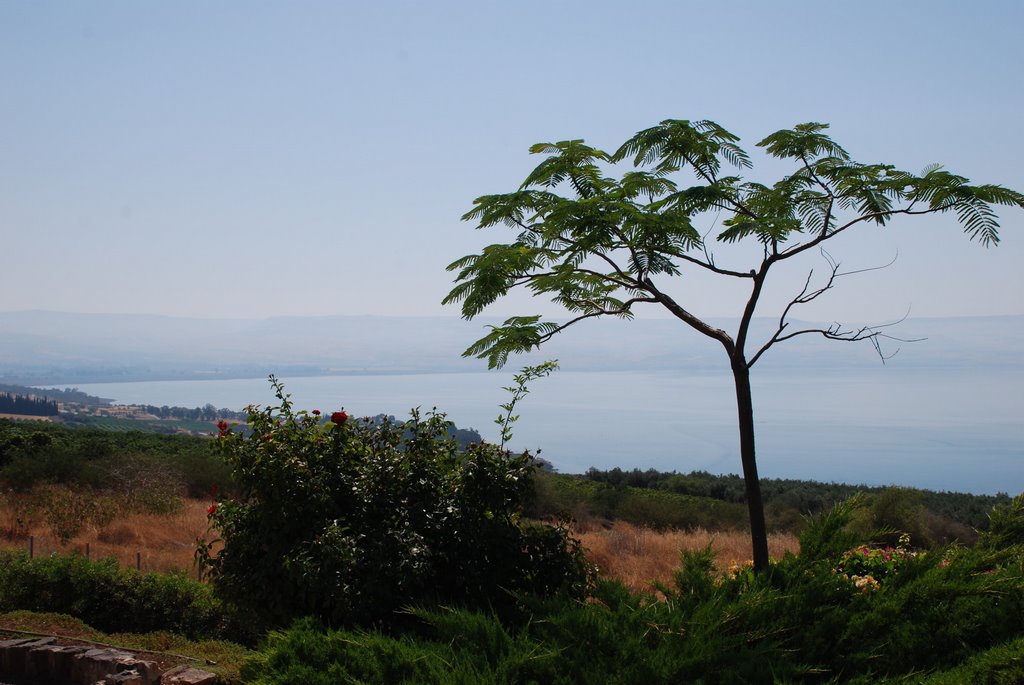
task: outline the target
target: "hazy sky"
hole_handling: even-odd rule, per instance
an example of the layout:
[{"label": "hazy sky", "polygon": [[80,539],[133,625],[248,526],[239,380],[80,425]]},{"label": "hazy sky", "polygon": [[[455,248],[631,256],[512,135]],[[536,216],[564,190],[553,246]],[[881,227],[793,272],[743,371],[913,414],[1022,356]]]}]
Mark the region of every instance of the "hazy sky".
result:
[{"label": "hazy sky", "polygon": [[[915,172],[934,161],[974,180],[1024,189],[1022,3],[1008,2],[546,2],[18,2],[0,4],[0,312],[30,309],[205,316],[457,313],[439,303],[452,284],[445,264],[487,243],[510,240],[512,234],[479,232],[459,218],[480,194],[512,191],[539,160],[526,152],[534,142],[581,138],[605,150],[664,118],[713,119],[741,136],[748,149],[769,132],[808,120],[831,122],[833,135],[860,162],[886,161]],[[866,227],[833,250],[851,268],[878,265],[900,254],[892,268],[847,282],[820,312],[851,317],[927,316],[1024,313],[1024,212],[1003,212],[1003,245],[991,250],[969,242],[949,219],[921,218],[898,221],[883,231]],[[696,279],[687,283],[705,315],[736,315],[734,296]],[[810,258],[768,295],[779,299],[820,260]],[[520,301],[493,310],[497,315],[536,309]],[[780,167],[768,163],[751,175],[769,181]]]}]

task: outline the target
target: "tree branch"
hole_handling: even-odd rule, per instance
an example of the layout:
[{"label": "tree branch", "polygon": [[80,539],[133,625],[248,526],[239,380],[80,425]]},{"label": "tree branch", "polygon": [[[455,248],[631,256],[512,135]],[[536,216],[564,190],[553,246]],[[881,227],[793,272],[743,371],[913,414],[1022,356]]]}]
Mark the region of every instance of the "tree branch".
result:
[{"label": "tree branch", "polygon": [[649,278],[645,278],[643,283],[644,289],[651,293],[657,300],[661,304],[675,316],[686,323],[694,329],[706,336],[719,341],[725,348],[730,357],[735,349],[735,343],[726,331],[716,328],[705,322],[676,303],[674,299],[659,290]]},{"label": "tree branch", "polygon": [[620,266],[606,254],[602,253],[595,253],[601,260],[606,262],[613,270],[618,278],[623,280],[622,282],[605,275],[576,267],[576,270],[585,273],[589,273],[603,277],[613,281],[627,288],[636,288],[639,284],[639,275],[635,278],[631,278],[628,272],[622,270]]},{"label": "tree branch", "polygon": [[741,272],[717,267],[710,261],[706,262],[686,254],[682,253],[672,252],[673,256],[712,272],[719,274],[741,278],[752,278],[752,274],[748,272]]},{"label": "tree branch", "polygon": [[886,334],[882,329],[891,327],[899,324],[906,320],[909,312],[898,320],[884,324],[873,325],[866,325],[854,330],[843,330],[841,325],[837,322],[825,329],[804,329],[778,338],[778,342],[802,335],[815,333],[823,335],[826,339],[849,342],[856,342],[866,340],[870,341],[883,363],[897,354],[900,348],[888,355],[883,352],[879,340],[883,339],[909,343],[925,340],[925,338],[907,339]]},{"label": "tree branch", "polygon": [[795,245],[790,248],[779,253],[777,259],[782,260],[790,258],[819,245],[823,242],[832,238],[856,224],[865,221],[891,217],[899,214],[908,215],[924,215],[948,210],[952,206],[945,206],[914,211],[909,207],[901,209],[865,214],[854,219],[830,232],[821,234],[809,242]]},{"label": "tree branch", "polygon": [[833,288],[838,278],[888,268],[898,259],[898,252],[891,261],[884,265],[844,272],[839,271],[840,264],[825,250],[820,250],[830,267],[830,272],[825,284],[811,291],[810,286],[814,271],[810,271],[800,292],[787,304],[779,318],[778,327],[770,339],[766,341],[751,359],[748,366],[753,366],[762,355],[776,343],[801,335],[812,333],[818,333],[830,339],[848,341],[871,340],[883,361],[894,355],[885,356],[882,352],[877,338],[885,338],[907,342],[915,342],[918,340],[904,340],[883,334],[880,330],[905,321],[906,315],[896,322],[874,326],[865,326],[855,331],[843,331],[840,325],[836,323],[825,329],[816,328],[784,333],[789,324],[786,320],[790,312],[795,306],[811,302]]},{"label": "tree branch", "polygon": [[610,310],[603,309],[596,311],[592,311],[578,316],[570,320],[563,324],[558,325],[548,332],[540,336],[538,339],[537,345],[545,342],[561,331],[578,322],[590,318],[594,318],[607,315],[618,316],[630,313],[632,305],[643,302],[652,303],[656,303],[659,301],[655,297],[643,298],[637,297],[623,302],[622,306],[616,309]]},{"label": "tree branch", "polygon": [[804,153],[800,153],[800,158],[803,163],[805,168],[813,181],[824,190],[827,195],[834,201],[835,197],[831,188],[827,186],[813,170]]}]

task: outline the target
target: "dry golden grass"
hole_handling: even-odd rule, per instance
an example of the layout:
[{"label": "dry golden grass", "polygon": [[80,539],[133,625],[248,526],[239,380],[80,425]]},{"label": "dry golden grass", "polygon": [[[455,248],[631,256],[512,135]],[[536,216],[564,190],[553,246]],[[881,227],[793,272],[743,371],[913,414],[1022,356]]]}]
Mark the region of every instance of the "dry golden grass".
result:
[{"label": "dry golden grass", "polygon": [[[160,514],[136,512],[118,515],[109,523],[101,527],[87,525],[63,545],[45,522],[36,517],[17,532],[9,524],[5,529],[6,535],[0,538],[0,547],[27,549],[29,536],[33,536],[33,552],[35,556],[76,553],[85,554],[88,543],[90,559],[113,557],[123,566],[136,566],[137,557],[143,571],[181,571],[194,572],[193,562],[197,539],[207,535],[207,511],[211,501],[184,500],[179,510],[170,514]],[[13,521],[14,514],[7,508],[0,508],[0,521]]]},{"label": "dry golden grass", "polygon": [[[610,527],[587,527],[575,532],[587,550],[588,558],[597,565],[603,577],[617,579],[633,590],[650,590],[653,581],[659,581],[671,586],[675,571],[680,568],[680,551],[704,548],[710,542],[717,555],[718,566],[724,570],[734,562],[742,563],[751,557],[749,533],[741,531],[727,531],[711,532],[701,529],[686,531],[678,530],[658,531],[617,521]],[[779,558],[788,551],[798,552],[799,546],[796,536],[786,533],[769,535],[769,553],[772,558]]]},{"label": "dry golden grass", "polygon": [[[32,516],[26,525],[15,525],[18,515],[14,500],[0,501],[0,547],[27,549],[29,536],[34,537],[34,555],[85,553],[87,543],[90,557],[94,559],[113,557],[123,566],[135,566],[138,553],[141,569],[148,571],[183,571],[195,573],[193,562],[197,539],[207,537],[207,510],[211,503],[207,500],[184,500],[179,510],[171,515],[135,512],[119,514],[103,526],[85,525],[80,532],[63,545],[40,515]],[[654,580],[669,584],[680,565],[680,550],[704,548],[710,541],[717,554],[718,564],[723,570],[735,561],[741,563],[750,558],[750,534],[740,531],[709,532],[701,529],[689,531],[658,531],[617,521],[609,527],[580,525],[574,533],[582,542],[591,561],[597,565],[603,577],[618,579],[633,590],[649,590]],[[774,559],[798,548],[797,538],[791,534],[773,534],[769,539],[769,552]]]}]

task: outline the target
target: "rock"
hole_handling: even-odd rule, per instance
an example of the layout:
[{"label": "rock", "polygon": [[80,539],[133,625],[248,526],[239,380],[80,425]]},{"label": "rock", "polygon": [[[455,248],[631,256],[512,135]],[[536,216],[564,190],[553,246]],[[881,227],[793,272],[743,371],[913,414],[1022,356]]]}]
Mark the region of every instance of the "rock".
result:
[{"label": "rock", "polygon": [[133,669],[116,674],[107,676],[101,681],[102,685],[147,685],[143,677],[138,670]]},{"label": "rock", "polygon": [[26,660],[26,676],[44,681],[65,682],[70,682],[73,662],[74,657],[78,654],[88,651],[88,647],[63,646],[52,644],[31,649]]},{"label": "rock", "polygon": [[27,673],[30,661],[29,654],[35,648],[47,646],[55,642],[55,638],[49,637],[38,639],[22,639],[8,640],[0,642],[0,673],[15,676],[23,676]]},{"label": "rock", "polygon": [[92,683],[101,682],[108,677],[132,671],[137,673],[139,685],[150,685],[159,681],[155,666],[152,662],[141,661],[135,658],[133,654],[114,649],[89,649],[74,656],[71,668],[71,681],[77,683]]},{"label": "rock", "polygon": [[214,685],[218,682],[215,674],[186,666],[178,666],[164,673],[160,681],[161,685]]},{"label": "rock", "polygon": [[208,685],[218,682],[214,674],[185,667],[173,668],[169,676],[179,680],[162,679],[155,662],[137,659],[133,654],[117,649],[57,645],[55,637],[0,640],[0,677],[27,678],[33,681],[69,683],[85,685],[156,685],[169,682],[184,685]]}]

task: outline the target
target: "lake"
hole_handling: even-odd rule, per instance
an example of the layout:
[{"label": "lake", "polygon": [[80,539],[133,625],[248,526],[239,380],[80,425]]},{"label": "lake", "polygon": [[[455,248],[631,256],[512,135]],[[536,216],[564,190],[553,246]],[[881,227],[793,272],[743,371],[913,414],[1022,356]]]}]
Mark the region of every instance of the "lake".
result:
[{"label": "lake", "polygon": [[[875,485],[896,484],[939,490],[1015,494],[1024,490],[1024,424],[1021,417],[1023,368],[897,368],[886,366],[843,371],[754,369],[753,381],[760,475]],[[560,372],[535,382],[516,412],[522,416],[514,426],[513,448],[537,449],[562,472],[582,472],[591,466],[736,473],[740,471],[733,391],[728,372]],[[403,375],[358,375],[282,378],[297,408],[331,411],[342,407],[355,416],[389,413],[403,418],[411,407],[438,408],[459,426],[475,428],[492,441],[500,435],[494,420],[509,394],[501,388],[512,384],[512,371]],[[210,404],[237,410],[250,403],[267,404],[275,400],[266,379],[85,384],[79,389],[123,403],[195,407]]]}]

